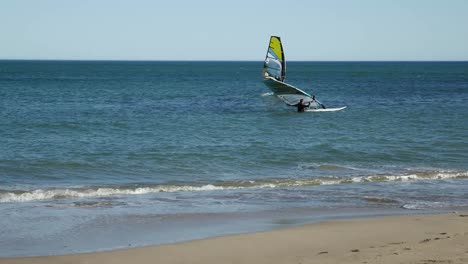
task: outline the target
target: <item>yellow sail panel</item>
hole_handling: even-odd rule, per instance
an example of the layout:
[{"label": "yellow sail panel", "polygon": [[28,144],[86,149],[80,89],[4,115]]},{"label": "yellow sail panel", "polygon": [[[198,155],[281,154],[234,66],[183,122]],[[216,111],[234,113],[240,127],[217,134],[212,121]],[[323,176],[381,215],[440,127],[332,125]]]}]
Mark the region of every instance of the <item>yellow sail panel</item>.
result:
[{"label": "yellow sail panel", "polygon": [[278,37],[272,36],[270,40],[270,44],[269,47],[274,54],[278,60],[282,61],[284,60],[283,55],[282,45],[280,40]]}]

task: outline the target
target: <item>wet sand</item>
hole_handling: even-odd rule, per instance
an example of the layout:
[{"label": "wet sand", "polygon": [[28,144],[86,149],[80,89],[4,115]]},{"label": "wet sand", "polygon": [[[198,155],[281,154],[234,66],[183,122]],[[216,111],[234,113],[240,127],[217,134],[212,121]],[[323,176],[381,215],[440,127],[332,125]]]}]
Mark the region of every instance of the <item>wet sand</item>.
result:
[{"label": "wet sand", "polygon": [[57,256],[14,258],[0,258],[0,264],[37,263],[57,264],[62,263],[112,264],[127,263],[135,264],[144,263],[254,263],[258,264],[287,263],[380,263],[384,264],[403,263],[425,264],[440,263],[468,263],[468,213],[452,213],[448,214],[396,216],[334,221],[308,225],[299,227],[272,231],[212,238],[181,243],[84,254]]}]

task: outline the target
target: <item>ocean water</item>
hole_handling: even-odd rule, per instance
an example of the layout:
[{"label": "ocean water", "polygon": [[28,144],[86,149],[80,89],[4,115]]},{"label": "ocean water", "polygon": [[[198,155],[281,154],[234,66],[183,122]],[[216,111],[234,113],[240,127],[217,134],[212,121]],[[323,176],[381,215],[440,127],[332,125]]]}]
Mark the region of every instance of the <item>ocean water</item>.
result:
[{"label": "ocean water", "polygon": [[348,106],[344,111],[325,113],[298,113],[273,96],[261,80],[262,62],[106,62],[70,61],[0,61],[0,256],[21,256],[77,253],[174,242],[228,234],[266,230],[332,219],[380,215],[467,210],[468,204],[468,62],[289,62],[286,82],[314,94],[328,107]]}]

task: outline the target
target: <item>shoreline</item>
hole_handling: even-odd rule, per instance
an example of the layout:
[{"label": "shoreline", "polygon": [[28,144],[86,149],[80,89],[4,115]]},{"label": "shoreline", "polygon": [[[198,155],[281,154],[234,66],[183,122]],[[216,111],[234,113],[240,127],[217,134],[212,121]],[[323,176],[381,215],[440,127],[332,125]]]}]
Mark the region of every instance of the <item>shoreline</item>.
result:
[{"label": "shoreline", "polygon": [[409,215],[370,217],[355,219],[335,220],[276,230],[224,236],[171,244],[158,245],[99,252],[52,256],[0,258],[0,264],[37,263],[131,263],[270,263],[468,263],[468,213],[445,213],[443,214],[413,214]]}]

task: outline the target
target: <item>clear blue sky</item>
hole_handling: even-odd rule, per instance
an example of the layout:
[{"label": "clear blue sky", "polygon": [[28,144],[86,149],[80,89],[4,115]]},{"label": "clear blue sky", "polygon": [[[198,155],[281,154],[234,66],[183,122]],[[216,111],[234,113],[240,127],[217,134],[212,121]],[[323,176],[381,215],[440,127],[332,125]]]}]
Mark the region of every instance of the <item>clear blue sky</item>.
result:
[{"label": "clear blue sky", "polygon": [[239,0],[235,1],[213,0],[46,0],[0,0],[0,59],[83,59],[140,60],[263,60],[270,35],[278,35],[282,37],[287,60],[468,60],[468,0],[281,0]]}]

